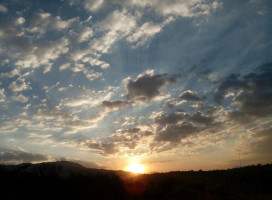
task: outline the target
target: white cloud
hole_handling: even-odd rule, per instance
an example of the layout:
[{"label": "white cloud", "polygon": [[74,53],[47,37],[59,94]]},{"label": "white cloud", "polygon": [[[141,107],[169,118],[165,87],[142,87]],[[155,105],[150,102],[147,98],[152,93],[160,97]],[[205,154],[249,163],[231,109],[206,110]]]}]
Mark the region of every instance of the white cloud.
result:
[{"label": "white cloud", "polygon": [[162,26],[160,25],[155,24],[151,22],[147,22],[143,24],[134,32],[134,33],[127,38],[128,41],[132,43],[136,43],[135,45],[136,47],[144,44],[149,38],[153,37],[153,36],[161,31]]},{"label": "white cloud", "polygon": [[98,72],[96,72],[93,70],[89,68],[85,67],[85,65],[83,64],[79,64],[75,63],[73,66],[66,64],[61,66],[60,69],[63,70],[67,70],[67,69],[72,71],[76,73],[82,72],[90,81],[97,79],[102,77],[102,73]]},{"label": "white cloud", "polygon": [[24,24],[25,20],[23,17],[20,17],[15,20],[15,24],[20,25]]},{"label": "white cloud", "polygon": [[1,90],[0,88],[0,102],[5,102],[6,99],[5,90],[3,87]]},{"label": "white cloud", "polygon": [[120,11],[116,10],[110,14],[102,21],[98,24],[98,28],[103,31],[109,31],[113,33],[118,33],[125,34],[125,35],[130,33],[136,26],[137,25],[135,17],[129,13],[125,11]]},{"label": "white cloud", "polygon": [[[143,0],[139,1],[135,0],[115,0],[105,3],[104,0],[85,0],[83,5],[87,10],[94,11],[105,8],[108,6],[120,5],[122,9],[113,11],[104,19],[95,25],[97,28],[96,32],[102,34],[104,36],[96,38],[91,42],[90,47],[100,53],[108,53],[112,44],[126,36],[129,42],[133,43],[133,47],[137,47],[144,44],[156,34],[160,32],[165,25],[173,21],[178,17],[184,17],[189,18],[209,14],[210,10],[217,9],[223,4],[216,1],[209,3],[202,0],[171,0],[167,1],[161,0]],[[162,16],[162,21],[155,23],[151,20],[146,19],[142,20],[143,10],[146,8],[155,11],[158,15]],[[70,0],[70,4],[80,3],[81,5],[82,2],[74,0]]]},{"label": "white cloud", "polygon": [[0,77],[7,78],[11,78],[15,76],[20,74],[20,71],[16,68],[11,71],[6,73],[2,73],[1,72]]},{"label": "white cloud", "polygon": [[8,10],[4,5],[0,4],[0,12],[4,12],[3,13],[8,11]]},{"label": "white cloud", "polygon": [[92,66],[99,66],[103,69],[106,69],[110,67],[110,64],[105,62],[106,61],[102,61],[96,58],[90,57],[85,57],[81,60],[83,61],[81,62],[88,63]]},{"label": "white cloud", "polygon": [[28,90],[31,89],[30,83],[28,82],[26,83],[24,78],[18,78],[18,79],[10,84],[9,87],[13,92],[19,92],[24,90]]},{"label": "white cloud", "polygon": [[76,21],[76,18],[74,18],[67,20],[63,20],[58,16],[53,16],[49,13],[37,13],[30,23],[30,27],[26,30],[33,33],[38,33],[43,34],[48,31],[50,30],[54,30],[58,31],[63,30],[69,28],[72,23]]},{"label": "white cloud", "polygon": [[133,30],[137,25],[136,18],[127,12],[125,11],[115,11],[110,14],[103,20],[99,23],[97,24],[99,31],[106,31],[106,32],[101,38],[93,40],[90,47],[99,52],[105,53],[109,53],[108,52],[113,43],[125,36],[131,33]]},{"label": "white cloud", "polygon": [[85,0],[85,3],[84,4],[85,8],[91,11],[96,11],[100,9],[103,5],[104,4],[104,0]]},{"label": "white cloud", "polygon": [[45,68],[43,72],[44,74],[50,72],[51,68],[52,68],[52,64],[48,64]]},{"label": "white cloud", "polygon": [[187,17],[191,17],[198,16],[204,14],[208,14],[210,9],[215,9],[219,7],[220,5],[221,4],[216,1],[214,2],[209,5],[209,4],[202,0],[171,0],[167,1],[161,0],[156,0],[146,1],[148,0],[141,1],[131,0],[127,2],[124,3],[128,6],[146,7],[150,7],[154,9],[156,13],[157,13],[163,16],[174,16]]},{"label": "white cloud", "polygon": [[67,64],[64,64],[59,67],[60,71],[64,70],[69,68],[71,64],[69,63],[65,63]]},{"label": "white cloud", "polygon": [[52,41],[47,43],[40,44],[36,46],[31,46],[31,51],[26,53],[26,54],[21,56],[23,57],[15,63],[18,66],[25,68],[30,68],[30,67],[34,68],[38,67],[42,65],[47,65],[45,66],[51,65],[51,61],[53,61],[58,58],[61,54],[66,54],[69,50],[68,46],[69,42],[66,38],[61,38],[60,40],[53,42]]},{"label": "white cloud", "polygon": [[28,98],[22,94],[18,94],[20,95],[13,96],[12,100],[13,99],[15,101],[21,102],[24,103],[28,101]]},{"label": "white cloud", "polygon": [[61,105],[69,107],[76,107],[86,105],[92,107],[98,106],[101,105],[102,102],[110,99],[113,93],[114,88],[108,88],[104,90],[97,91],[89,90],[83,87],[81,90],[80,94],[75,97],[68,98],[61,100]]},{"label": "white cloud", "polygon": [[73,87],[73,85],[71,83],[70,85],[66,87],[62,87],[58,88],[58,91],[61,92],[68,90],[68,89]]},{"label": "white cloud", "polygon": [[[40,122],[43,126],[43,130],[48,129],[49,131],[55,129],[55,131],[68,130],[65,132],[72,133],[76,133],[80,131],[92,128],[96,126],[95,122],[89,119],[82,119],[77,116],[77,115],[70,113],[62,111],[59,106],[56,106],[50,109],[46,107],[40,108],[38,109],[37,113],[33,115],[32,121],[36,122]],[[33,127],[28,127],[33,130],[33,128],[37,128],[34,130],[39,130],[36,124],[33,124]]]},{"label": "white cloud", "polygon": [[87,99],[83,98],[78,98],[70,100],[66,103],[64,104],[69,107],[74,107],[81,106],[85,104],[89,104],[92,103]]},{"label": "white cloud", "polygon": [[93,31],[90,27],[87,27],[83,28],[84,29],[80,32],[79,37],[79,41],[80,43],[86,41],[93,36]]}]

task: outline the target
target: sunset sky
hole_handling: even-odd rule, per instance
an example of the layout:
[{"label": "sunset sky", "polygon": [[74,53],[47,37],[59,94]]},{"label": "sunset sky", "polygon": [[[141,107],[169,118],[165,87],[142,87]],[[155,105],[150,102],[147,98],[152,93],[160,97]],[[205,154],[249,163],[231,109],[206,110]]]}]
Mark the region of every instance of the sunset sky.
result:
[{"label": "sunset sky", "polygon": [[146,172],[179,170],[218,169],[234,167],[245,165],[272,162],[272,0],[266,0],[136,0],[23,0],[2,0],[0,6],[0,162],[10,164],[26,162],[38,162],[66,160],[82,163],[86,166],[110,169],[125,169],[132,162],[144,164]]}]

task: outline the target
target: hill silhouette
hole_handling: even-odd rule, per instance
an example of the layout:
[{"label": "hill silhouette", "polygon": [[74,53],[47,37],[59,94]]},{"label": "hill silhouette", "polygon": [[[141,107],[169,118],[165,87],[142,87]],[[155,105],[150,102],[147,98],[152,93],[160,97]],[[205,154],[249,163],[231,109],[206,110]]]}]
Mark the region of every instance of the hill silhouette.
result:
[{"label": "hill silhouette", "polygon": [[137,175],[128,172],[99,169],[93,169],[87,168],[77,163],[66,161],[60,161],[56,162],[51,162],[35,164],[27,163],[16,165],[0,165],[0,199],[100,199],[240,199],[272,199],[272,164],[251,166],[226,170],[201,171],[179,171],[164,173],[143,174]]}]

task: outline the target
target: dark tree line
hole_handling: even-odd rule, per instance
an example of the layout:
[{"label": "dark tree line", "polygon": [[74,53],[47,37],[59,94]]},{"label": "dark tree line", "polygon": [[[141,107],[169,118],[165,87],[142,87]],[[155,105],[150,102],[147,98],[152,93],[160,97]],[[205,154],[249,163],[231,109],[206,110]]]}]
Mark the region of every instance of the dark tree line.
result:
[{"label": "dark tree line", "polygon": [[72,199],[121,199],[202,199],[224,199],[228,200],[235,199],[253,199],[272,199],[272,164],[252,166],[227,170],[201,171],[193,171],[146,174],[135,176],[120,176],[120,172],[115,171],[99,170],[83,168],[70,169],[58,163],[43,163],[37,165],[27,164],[23,164],[15,166],[10,166],[0,165],[0,199]]}]

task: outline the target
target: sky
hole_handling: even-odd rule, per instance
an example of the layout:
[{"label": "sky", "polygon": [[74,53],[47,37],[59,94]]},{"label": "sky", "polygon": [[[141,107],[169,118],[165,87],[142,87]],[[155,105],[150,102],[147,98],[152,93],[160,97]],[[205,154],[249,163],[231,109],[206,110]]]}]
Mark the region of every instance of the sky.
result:
[{"label": "sky", "polygon": [[1,0],[0,6],[0,161],[5,164],[32,163],[63,160],[78,162],[90,167],[110,169],[123,169],[135,160],[146,167],[146,172],[161,172],[177,170],[222,169],[260,163],[271,163],[272,137],[272,1],[268,0],[141,0],[50,0],[46,1],[38,0]]}]

